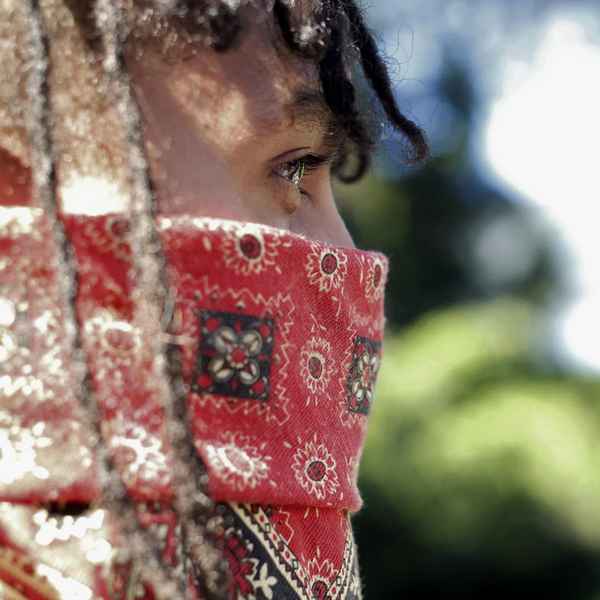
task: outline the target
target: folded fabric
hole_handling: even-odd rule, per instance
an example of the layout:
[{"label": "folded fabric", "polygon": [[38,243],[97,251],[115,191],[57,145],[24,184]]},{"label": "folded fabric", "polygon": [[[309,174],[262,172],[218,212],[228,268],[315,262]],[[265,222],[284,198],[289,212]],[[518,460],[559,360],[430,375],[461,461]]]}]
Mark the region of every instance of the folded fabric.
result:
[{"label": "folded fabric", "polygon": [[[352,598],[361,596],[349,515],[362,505],[355,481],[380,358],[383,327],[383,292],[387,268],[386,258],[376,253],[334,247],[262,225],[191,217],[159,218],[158,224],[173,301],[173,326],[169,341],[180,349],[193,442],[207,471],[210,496],[224,506],[232,524],[225,533],[225,547],[232,574],[232,598]],[[59,300],[56,254],[44,212],[32,206],[0,206],[0,359],[4,367],[0,380],[0,473],[1,527],[0,577],[9,587],[21,571],[33,578],[29,583],[39,596],[13,587],[15,597],[53,597],[36,578],[44,576],[61,598],[119,597],[107,583],[131,586],[133,565],[121,568],[118,518],[97,505],[103,495],[90,431],[86,429],[65,338],[66,319]],[[176,515],[172,509],[172,464],[163,411],[154,388],[148,340],[133,287],[127,220],[121,215],[83,216],[64,216],[65,229],[76,254],[78,285],[76,309],[91,387],[101,409],[102,439],[146,526],[159,527],[165,560],[175,565],[182,560]],[[69,504],[84,507],[79,514],[53,514],[54,507]],[[67,581],[81,586],[77,596],[61,592]],[[136,597],[150,597],[151,589],[140,579]]]}]

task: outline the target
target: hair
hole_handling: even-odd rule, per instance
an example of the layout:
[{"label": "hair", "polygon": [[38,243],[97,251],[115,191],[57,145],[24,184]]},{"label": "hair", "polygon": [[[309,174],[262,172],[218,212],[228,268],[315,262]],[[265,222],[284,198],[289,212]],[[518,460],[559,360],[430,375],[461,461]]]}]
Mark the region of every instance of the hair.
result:
[{"label": "hair", "polygon": [[[61,143],[53,134],[54,117],[48,82],[52,65],[48,40],[50,35],[40,0],[25,0],[21,5],[29,28],[26,64],[30,65],[27,90],[30,106],[28,125],[32,148],[31,162],[36,204],[43,209],[51,226],[58,259],[57,270],[62,284],[61,297],[68,336],[65,342],[71,351],[75,370],[82,373],[77,392],[84,413],[95,435],[95,450],[99,453],[103,476],[102,502],[120,519],[120,525],[130,541],[134,558],[140,559],[144,571],[170,598],[177,594],[186,598],[188,579],[193,578],[206,600],[228,597],[227,561],[223,556],[223,539],[228,523],[223,511],[208,496],[206,472],[194,447],[187,414],[186,390],[181,377],[179,348],[171,336],[170,294],[165,259],[155,222],[156,204],[144,151],[139,111],[134,101],[123,57],[123,42],[135,29],[136,14],[142,23],[151,13],[157,14],[163,25],[173,26],[190,41],[224,52],[234,45],[244,26],[233,0],[61,0],[69,9],[91,48],[103,52],[102,64],[113,89],[114,101],[123,129],[131,197],[129,239],[132,249],[132,279],[144,302],[144,308],[155,364],[157,394],[161,400],[173,457],[173,505],[180,523],[185,552],[193,557],[192,565],[172,573],[156,553],[156,539],[138,522],[137,508],[114,472],[114,464],[101,436],[100,413],[89,379],[75,303],[79,286],[74,253],[60,218],[57,170]],[[299,15],[294,0],[273,0],[273,17],[289,50],[317,64],[324,98],[345,131],[347,142],[334,166],[334,175],[347,182],[360,178],[368,167],[374,139],[359,110],[356,90],[351,78],[350,57],[354,54],[391,125],[411,143],[410,161],[420,161],[429,154],[423,132],[400,112],[393,94],[390,79],[375,42],[354,0],[311,0],[315,7],[306,19]],[[125,22],[124,16],[134,16],[134,22]],[[123,4],[133,10],[124,11]]]}]

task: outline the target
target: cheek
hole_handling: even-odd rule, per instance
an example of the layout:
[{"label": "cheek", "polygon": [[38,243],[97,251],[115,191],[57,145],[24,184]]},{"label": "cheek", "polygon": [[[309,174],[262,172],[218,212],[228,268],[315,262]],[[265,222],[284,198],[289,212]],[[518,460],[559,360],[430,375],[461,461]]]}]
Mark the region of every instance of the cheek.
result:
[{"label": "cheek", "polygon": [[235,154],[231,156],[225,154],[217,147],[207,142],[197,139],[191,140],[189,144],[183,143],[183,132],[169,154],[157,157],[151,161],[153,179],[161,213],[170,216],[186,214],[194,216],[219,218],[262,223],[286,229],[288,225],[277,205],[278,199],[272,194],[272,190],[260,181],[256,181],[257,177],[253,170],[247,167],[249,158]]}]

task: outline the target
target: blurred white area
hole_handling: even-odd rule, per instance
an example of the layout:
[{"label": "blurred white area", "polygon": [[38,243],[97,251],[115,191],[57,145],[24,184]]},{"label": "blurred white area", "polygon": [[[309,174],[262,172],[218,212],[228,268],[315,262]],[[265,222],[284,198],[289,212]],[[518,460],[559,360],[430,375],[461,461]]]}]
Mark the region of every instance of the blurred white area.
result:
[{"label": "blurred white area", "polygon": [[[472,149],[480,174],[500,185],[507,195],[532,207],[532,219],[552,231],[564,294],[560,304],[550,309],[550,343],[554,357],[565,367],[585,371],[600,372],[600,310],[600,100],[600,3],[586,0],[398,0],[370,5],[369,15],[395,79],[397,93],[405,112],[427,130],[434,156],[450,151],[460,138],[451,109],[441,99],[437,86],[446,64],[457,58],[468,72],[480,107],[471,126],[479,129]],[[484,280],[482,285],[493,286],[520,275],[517,261],[528,261],[530,241],[518,236],[527,234],[510,222],[488,223],[473,241],[471,261]]]},{"label": "blurred white area", "polygon": [[585,22],[573,18],[557,17],[549,23],[532,61],[505,60],[501,92],[491,110],[485,133],[485,148],[488,161],[505,184],[539,208],[564,243],[560,267],[569,293],[564,304],[555,312],[553,328],[555,352],[570,367],[600,371],[600,264],[600,234],[598,227],[600,212],[600,152],[598,146],[600,138],[600,47],[587,40]]},{"label": "blurred white area", "polygon": [[536,251],[536,240],[531,236],[532,224],[524,223],[522,219],[514,216],[504,216],[491,219],[479,226],[471,229],[466,240],[468,251],[467,259],[471,270],[482,288],[491,290],[500,289],[511,282],[524,281],[534,266]]},{"label": "blurred white area", "polygon": [[127,209],[127,197],[121,189],[113,182],[101,177],[95,176],[74,174],[62,187],[61,191],[62,197],[62,209],[64,213],[73,214],[98,215],[123,212]]},{"label": "blurred white area", "polygon": [[498,82],[499,68],[507,55],[527,55],[538,34],[537,27],[532,27],[543,3],[547,10],[556,0],[520,0],[516,2],[505,0],[491,0],[484,2],[465,0],[388,0],[369,6],[368,14],[383,51],[405,113],[426,130],[435,155],[451,150],[460,135],[451,107],[441,99],[435,87],[437,79],[454,60],[460,60],[461,66],[471,72],[471,83],[484,95],[494,91]]}]

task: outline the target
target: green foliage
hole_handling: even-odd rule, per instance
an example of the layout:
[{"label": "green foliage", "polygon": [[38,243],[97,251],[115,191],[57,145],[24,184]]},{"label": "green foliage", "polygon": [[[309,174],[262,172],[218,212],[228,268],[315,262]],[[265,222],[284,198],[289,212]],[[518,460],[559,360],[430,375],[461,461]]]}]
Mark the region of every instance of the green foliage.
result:
[{"label": "green foliage", "polygon": [[[587,566],[600,558],[600,427],[599,384],[545,373],[531,360],[531,344],[537,329],[532,308],[522,301],[503,299],[488,303],[463,305],[426,316],[405,330],[388,336],[361,474],[367,509],[356,518],[370,598],[390,598],[390,590],[431,596],[431,583],[465,594],[484,589],[486,581],[494,580],[494,590],[516,597],[530,584],[538,590],[551,580],[558,566],[578,562],[578,574],[591,585],[599,576],[590,574]],[[546,598],[580,598],[581,589],[574,585],[550,586]],[[373,532],[380,527],[386,534],[374,540]],[[381,578],[386,580],[385,588],[377,589]]]},{"label": "green foliage", "polygon": [[564,277],[558,240],[533,211],[496,188],[484,174],[474,140],[484,101],[476,74],[461,57],[464,47],[447,47],[434,94],[450,108],[452,134],[441,152],[433,148],[434,159],[417,168],[402,166],[402,145],[388,136],[374,173],[354,186],[339,185],[335,192],[357,246],[380,249],[391,258],[386,310],[390,328],[361,473],[361,487],[366,506],[355,519],[368,600],[407,598],[442,598],[583,600],[600,597],[600,382],[560,372],[546,360],[543,334],[549,307],[555,309]]}]

